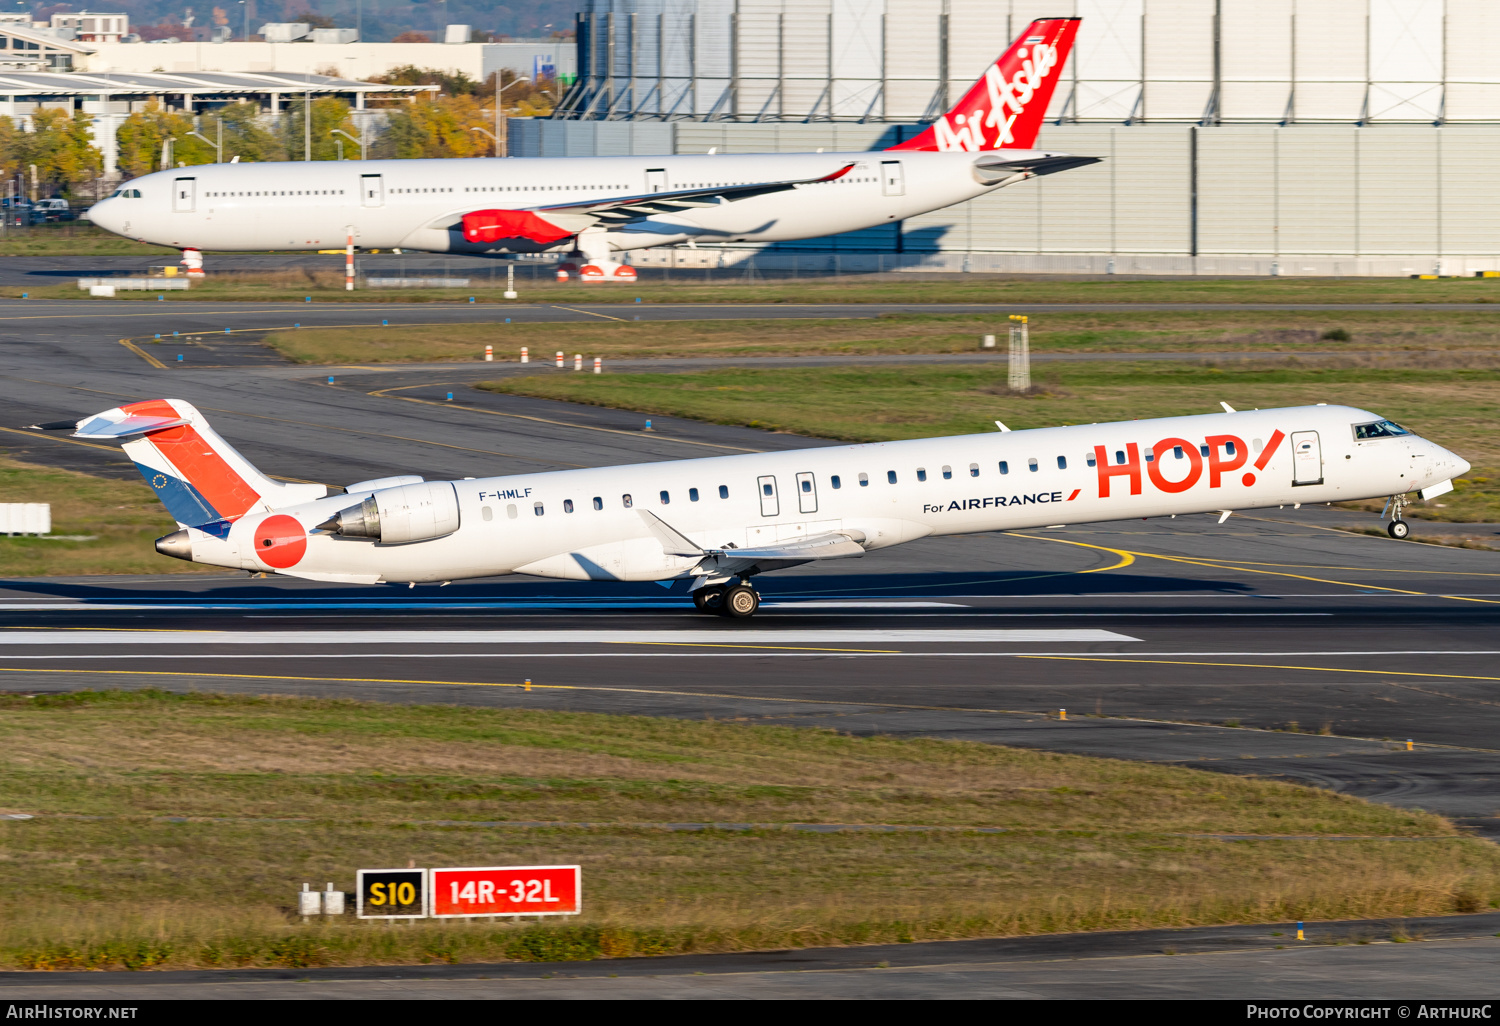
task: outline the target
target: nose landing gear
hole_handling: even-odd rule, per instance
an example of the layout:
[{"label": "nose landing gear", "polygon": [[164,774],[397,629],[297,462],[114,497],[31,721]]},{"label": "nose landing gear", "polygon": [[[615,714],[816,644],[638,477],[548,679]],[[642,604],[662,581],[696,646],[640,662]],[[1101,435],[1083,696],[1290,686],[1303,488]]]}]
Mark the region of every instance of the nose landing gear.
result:
[{"label": "nose landing gear", "polygon": [[1390,537],[1397,540],[1404,540],[1409,536],[1410,530],[1409,526],[1402,518],[1402,512],[1407,504],[1404,495],[1394,495],[1391,500],[1392,520],[1387,526],[1387,532]]}]

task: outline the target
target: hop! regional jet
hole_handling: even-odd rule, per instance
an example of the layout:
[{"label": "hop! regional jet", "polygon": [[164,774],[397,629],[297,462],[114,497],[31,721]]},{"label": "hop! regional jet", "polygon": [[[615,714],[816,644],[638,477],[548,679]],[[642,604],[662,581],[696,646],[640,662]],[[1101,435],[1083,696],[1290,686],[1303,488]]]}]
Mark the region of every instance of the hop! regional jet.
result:
[{"label": "hop! regional jet", "polygon": [[918,136],[879,152],[331,162],[223,163],[160,171],[131,181],[91,209],[92,222],[126,237],[181,249],[189,275],[202,274],[202,250],[318,250],[338,246],[474,254],[559,253],[584,281],[635,280],[636,271],[615,258],[622,251],[686,243],[763,243],[819,237],[898,221],[965,201],[1023,180],[1095,163],[1098,159],[1031,149],[1076,36],[1079,18],[1035,20],[953,108]]},{"label": "hop! regional jet", "polygon": [[514,574],[574,580],[662,582],[690,592],[699,611],[748,618],[760,606],[752,575],[820,560],[846,558],[926,537],[1180,514],[1233,510],[1390,496],[1393,500],[1392,537],[1407,536],[1401,510],[1413,490],[1428,498],[1445,493],[1469,463],[1377,414],[1343,406],[1318,405],[1216,414],[743,455],[453,481],[429,481],[413,476],[361,481],[331,495],[324,485],[277,482],[265,476],[221,438],[191,404],[158,398],[129,404],[82,420],[38,425],[95,440],[118,440],[182,529],[155,543],[162,554],[208,564],[331,582],[436,582]]}]

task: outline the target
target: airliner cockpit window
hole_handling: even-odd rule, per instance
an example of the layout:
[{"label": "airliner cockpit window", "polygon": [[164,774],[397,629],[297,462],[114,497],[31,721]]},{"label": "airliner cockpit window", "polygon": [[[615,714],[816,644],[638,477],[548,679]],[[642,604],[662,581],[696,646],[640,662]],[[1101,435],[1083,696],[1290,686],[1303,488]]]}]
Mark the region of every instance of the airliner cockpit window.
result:
[{"label": "airliner cockpit window", "polygon": [[1353,429],[1356,440],[1362,440],[1409,435],[1410,431],[1388,420],[1382,420],[1373,423],[1354,425]]}]

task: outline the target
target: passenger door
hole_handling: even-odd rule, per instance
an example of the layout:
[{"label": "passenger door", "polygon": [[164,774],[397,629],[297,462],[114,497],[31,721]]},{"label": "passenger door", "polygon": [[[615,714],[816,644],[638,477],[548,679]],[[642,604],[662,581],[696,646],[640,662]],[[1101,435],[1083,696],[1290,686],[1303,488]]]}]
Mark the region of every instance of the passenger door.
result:
[{"label": "passenger door", "polygon": [[1323,483],[1323,474],[1320,439],[1317,431],[1300,431],[1292,433],[1291,437],[1294,465],[1294,485],[1317,485]]},{"label": "passenger door", "polygon": [[383,207],[384,197],[383,176],[379,174],[367,174],[361,176],[362,205],[366,207]]},{"label": "passenger door", "polygon": [[796,474],[798,504],[800,513],[814,513],[818,510],[816,489],[814,475],[809,472]]},{"label": "passenger door", "polygon": [[774,476],[763,476],[758,478],[758,491],[762,516],[779,516],[779,503]]},{"label": "passenger door", "polygon": [[196,178],[178,178],[174,180],[173,193],[173,212],[194,212],[196,196]]},{"label": "passenger door", "polygon": [[905,192],[904,169],[901,161],[882,161],[881,167],[882,194],[889,197],[898,196],[903,196]]},{"label": "passenger door", "polygon": [[668,187],[665,169],[646,169],[646,193],[656,193],[666,191]]}]

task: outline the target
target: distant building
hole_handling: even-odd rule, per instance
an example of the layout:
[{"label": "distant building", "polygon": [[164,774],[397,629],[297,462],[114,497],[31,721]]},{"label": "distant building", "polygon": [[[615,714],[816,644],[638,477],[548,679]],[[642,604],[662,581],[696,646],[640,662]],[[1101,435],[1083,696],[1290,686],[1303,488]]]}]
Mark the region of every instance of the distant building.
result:
[{"label": "distant building", "polygon": [[[345,79],[367,79],[406,66],[460,73],[479,81],[503,69],[529,78],[550,68],[553,76],[569,83],[576,72],[576,47],[571,40],[521,39],[498,43],[369,43],[346,38],[355,34],[353,29],[315,29],[291,22],[289,31],[306,27],[305,34],[284,41],[246,42],[69,43],[72,70],[132,73],[264,72],[302,74],[332,74]],[[0,16],[0,34],[10,27]],[[271,28],[288,23],[270,23],[261,28]],[[45,62],[32,61],[31,66],[47,66]],[[4,52],[0,50],[0,67],[4,67]],[[27,36],[40,44],[42,38]]]},{"label": "distant building", "polygon": [[121,13],[104,13],[83,11],[74,13],[54,13],[51,17],[50,27],[54,30],[71,30],[76,40],[82,42],[119,42],[130,33],[128,15]]}]

